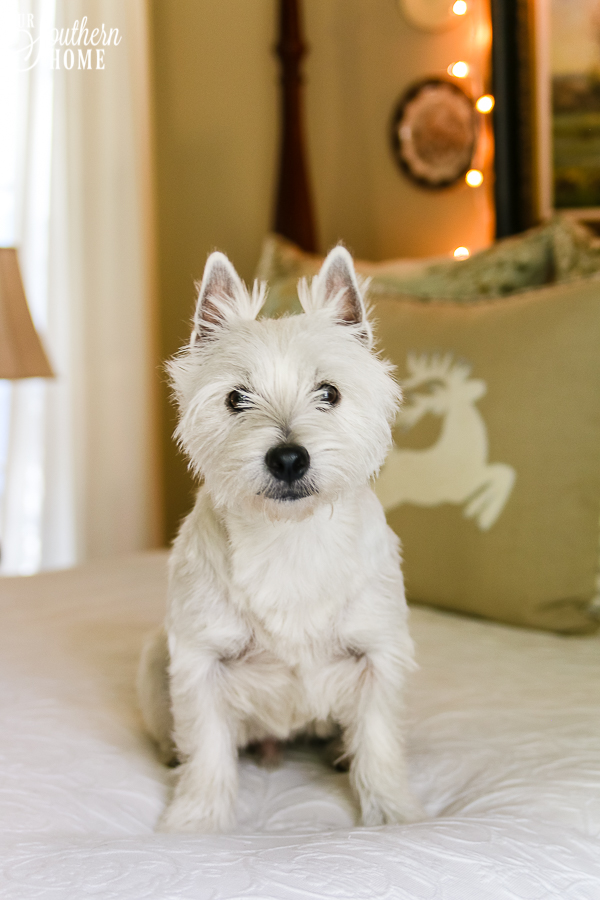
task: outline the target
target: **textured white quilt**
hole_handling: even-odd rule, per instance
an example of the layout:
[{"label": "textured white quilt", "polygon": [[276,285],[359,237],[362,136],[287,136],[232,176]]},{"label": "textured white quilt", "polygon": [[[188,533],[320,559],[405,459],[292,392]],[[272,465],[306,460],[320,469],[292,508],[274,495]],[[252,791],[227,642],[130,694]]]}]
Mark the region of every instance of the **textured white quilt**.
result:
[{"label": "textured white quilt", "polygon": [[412,680],[409,703],[412,779],[431,819],[416,825],[367,829],[354,827],[356,812],[348,791],[347,776],[330,771],[310,753],[289,753],[282,767],[270,773],[243,759],[239,832],[229,836],[200,837],[155,835],[152,829],[166,798],[172,773],[158,763],[141,727],[133,686],[137,657],[144,632],[161,618],[165,592],[165,556],[150,554],[32,578],[0,580],[1,830],[0,897],[7,900],[47,900],[181,898],[188,900],[269,900],[393,898],[424,900],[600,900],[600,638],[565,638],[494,625],[425,609],[413,609],[412,626],[421,668]]}]

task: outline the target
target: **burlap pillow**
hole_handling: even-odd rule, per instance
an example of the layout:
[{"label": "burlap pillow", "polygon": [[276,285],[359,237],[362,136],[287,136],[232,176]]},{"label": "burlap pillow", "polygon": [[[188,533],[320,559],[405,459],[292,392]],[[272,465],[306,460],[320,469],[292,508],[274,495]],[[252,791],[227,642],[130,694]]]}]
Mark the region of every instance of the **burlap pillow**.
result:
[{"label": "burlap pillow", "polygon": [[406,396],[394,434],[395,445],[375,486],[391,524],[402,540],[408,599],[513,623],[567,632],[593,631],[598,625],[600,484],[600,281],[589,280],[543,288],[508,298],[461,304],[378,297],[373,305],[383,352],[395,365]]},{"label": "burlap pillow", "polygon": [[[403,540],[408,598],[507,622],[567,632],[595,631],[600,613],[599,541],[600,497],[600,281],[600,245],[590,232],[562,215],[542,227],[500,242],[466,260],[398,260],[375,264],[356,261],[358,273],[372,277],[371,294],[384,353],[397,365],[400,378],[406,380],[408,398],[395,433],[396,445],[376,487],[387,509],[389,521]],[[297,278],[317,274],[323,258],[308,254],[274,234],[266,240],[257,276],[270,282],[265,315],[301,312],[297,298]],[[442,404],[454,395],[463,397],[462,407],[449,412]],[[554,287],[536,288],[549,280],[555,281]],[[446,440],[454,423],[455,441]]]}]

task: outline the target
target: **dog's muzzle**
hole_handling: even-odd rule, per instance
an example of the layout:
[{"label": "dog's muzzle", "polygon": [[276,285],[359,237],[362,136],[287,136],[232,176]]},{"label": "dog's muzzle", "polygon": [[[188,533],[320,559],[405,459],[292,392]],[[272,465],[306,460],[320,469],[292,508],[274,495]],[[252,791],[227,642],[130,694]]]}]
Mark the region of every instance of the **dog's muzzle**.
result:
[{"label": "dog's muzzle", "polygon": [[310,465],[310,457],[308,451],[302,446],[295,444],[281,444],[270,448],[265,457],[265,463],[269,471],[277,480],[290,485],[299,480],[306,474]]}]

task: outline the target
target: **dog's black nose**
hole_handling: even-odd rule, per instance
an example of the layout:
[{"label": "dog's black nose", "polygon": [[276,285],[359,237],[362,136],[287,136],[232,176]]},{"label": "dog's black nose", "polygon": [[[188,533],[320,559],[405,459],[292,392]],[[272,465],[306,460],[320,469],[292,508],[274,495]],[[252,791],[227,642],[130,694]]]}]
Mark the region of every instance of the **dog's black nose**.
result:
[{"label": "dog's black nose", "polygon": [[267,467],[274,477],[281,481],[291,484],[301,478],[309,468],[310,458],[307,450],[302,446],[294,444],[281,444],[270,448],[265,457]]}]

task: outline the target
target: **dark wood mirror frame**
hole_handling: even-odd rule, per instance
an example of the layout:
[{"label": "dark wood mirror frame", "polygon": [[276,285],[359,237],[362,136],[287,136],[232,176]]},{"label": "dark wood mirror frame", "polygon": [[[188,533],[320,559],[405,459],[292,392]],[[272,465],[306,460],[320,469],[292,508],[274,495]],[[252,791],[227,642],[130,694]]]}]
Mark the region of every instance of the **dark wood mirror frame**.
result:
[{"label": "dark wood mirror frame", "polygon": [[492,75],[495,104],[494,108],[496,237],[500,238],[523,231],[538,222],[536,121],[535,96],[535,68],[533,26],[534,7],[531,0],[491,0],[492,24]]}]

